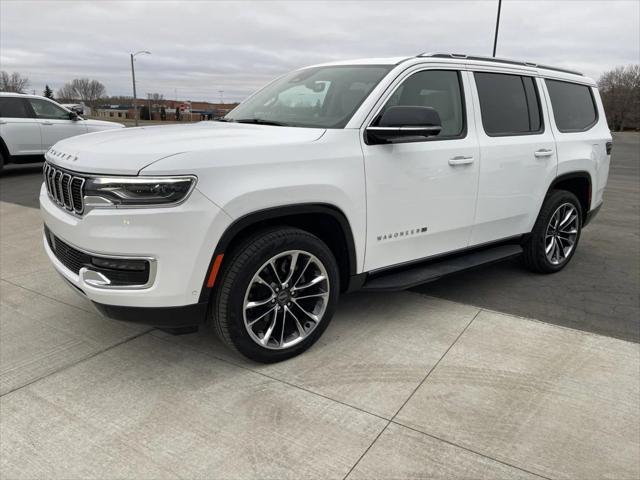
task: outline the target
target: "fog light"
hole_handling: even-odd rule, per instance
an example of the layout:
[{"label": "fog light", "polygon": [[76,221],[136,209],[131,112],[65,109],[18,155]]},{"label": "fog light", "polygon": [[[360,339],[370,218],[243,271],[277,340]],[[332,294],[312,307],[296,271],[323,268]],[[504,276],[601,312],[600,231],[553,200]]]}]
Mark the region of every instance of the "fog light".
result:
[{"label": "fog light", "polygon": [[147,263],[145,260],[137,260],[115,259],[96,257],[92,257],[90,262],[94,265],[98,267],[115,270],[136,271],[145,271]]}]

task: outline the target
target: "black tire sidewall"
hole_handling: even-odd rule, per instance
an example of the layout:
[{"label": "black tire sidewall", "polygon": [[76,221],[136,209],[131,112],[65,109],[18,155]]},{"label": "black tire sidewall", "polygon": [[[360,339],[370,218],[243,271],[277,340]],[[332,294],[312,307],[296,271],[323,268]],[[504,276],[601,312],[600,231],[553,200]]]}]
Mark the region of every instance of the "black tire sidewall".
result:
[{"label": "black tire sidewall", "polygon": [[[253,360],[265,363],[278,362],[297,355],[310,348],[325,331],[335,311],[340,290],[338,269],[334,256],[326,245],[318,238],[306,232],[295,229],[287,229],[286,235],[273,235],[264,242],[258,234],[255,242],[250,242],[238,250],[223,275],[221,292],[227,286],[227,295],[217,295],[217,314],[221,313],[220,302],[226,302],[224,310],[227,338],[240,353]],[[243,315],[244,296],[251,280],[260,267],[271,258],[287,250],[301,250],[311,253],[323,263],[329,277],[330,286],[328,303],[321,322],[310,335],[297,345],[284,350],[273,350],[262,347],[255,343],[246,330]],[[244,253],[254,247],[259,244],[258,250],[250,255]],[[285,233],[281,231],[264,232],[266,237],[271,233]]]}]

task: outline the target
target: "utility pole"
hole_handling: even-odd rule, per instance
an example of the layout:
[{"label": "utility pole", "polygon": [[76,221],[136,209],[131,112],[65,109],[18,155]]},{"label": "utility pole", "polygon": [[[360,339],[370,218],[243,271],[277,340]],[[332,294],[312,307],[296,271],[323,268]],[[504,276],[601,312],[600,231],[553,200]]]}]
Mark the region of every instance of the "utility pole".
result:
[{"label": "utility pole", "polygon": [[134,57],[140,54],[152,54],[148,51],[139,51],[130,55],[131,65],[132,78],[133,86],[133,97],[134,109],[135,125],[138,126],[138,113],[137,104],[136,83],[135,76],[134,61]]},{"label": "utility pole", "polygon": [[495,31],[493,50],[493,56],[495,59],[496,53],[497,43],[499,27],[501,8],[501,6],[502,0],[498,0],[498,7]]},{"label": "utility pole", "polygon": [[219,90],[220,96],[220,103],[223,104],[224,104],[223,96],[224,90]]}]

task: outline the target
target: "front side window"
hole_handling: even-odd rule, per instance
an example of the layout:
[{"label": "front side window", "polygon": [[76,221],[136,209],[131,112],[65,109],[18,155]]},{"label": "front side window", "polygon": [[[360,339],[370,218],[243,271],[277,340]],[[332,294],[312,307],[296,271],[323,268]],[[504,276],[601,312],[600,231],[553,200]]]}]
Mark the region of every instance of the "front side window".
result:
[{"label": "front side window", "polygon": [[440,117],[442,129],[433,139],[458,138],[464,135],[465,131],[464,105],[460,75],[458,71],[436,70],[427,70],[413,74],[402,83],[391,96],[374,122],[374,126],[387,108],[394,106],[417,106],[434,108]]},{"label": "front side window", "polygon": [[588,86],[561,81],[545,79],[545,83],[550,97],[556,125],[560,132],[575,132],[587,130],[597,122],[598,115],[591,91]]},{"label": "front side window", "polygon": [[333,66],[309,68],[293,72],[277,80],[245,101],[224,117],[225,121],[248,123],[262,123],[288,126],[330,128],[343,128],[373,89],[393,67],[385,65],[367,65],[363,66]]},{"label": "front side window", "polygon": [[27,106],[23,98],[7,97],[0,97],[0,117],[9,118],[28,118],[31,116],[27,110]]},{"label": "front side window", "polygon": [[44,100],[29,98],[28,100],[32,107],[35,112],[37,118],[46,119],[57,119],[70,120],[69,112],[51,102]]},{"label": "front side window", "polygon": [[543,132],[543,125],[538,94],[534,78],[520,75],[474,72],[474,76],[478,92],[482,121],[485,132],[490,136],[522,135]]}]

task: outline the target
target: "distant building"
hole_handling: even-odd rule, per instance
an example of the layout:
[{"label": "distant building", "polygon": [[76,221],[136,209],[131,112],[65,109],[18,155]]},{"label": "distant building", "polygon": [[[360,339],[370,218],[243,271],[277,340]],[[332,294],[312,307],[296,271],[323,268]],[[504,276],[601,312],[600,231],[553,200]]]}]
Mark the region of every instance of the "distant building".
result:
[{"label": "distant building", "polygon": [[134,118],[134,110],[132,105],[101,105],[95,108],[95,116],[110,119],[119,119]]},{"label": "distant building", "polygon": [[[150,110],[150,118],[154,120],[161,120],[163,107],[166,121],[176,121],[176,109],[180,109],[180,119],[183,121],[196,121],[221,118],[238,105],[238,103],[222,103],[178,101],[174,100],[158,100],[152,101],[138,98],[137,103],[139,109],[145,108]],[[131,119],[135,118],[135,110],[133,105],[101,105],[95,108],[95,116],[107,119]]]}]

